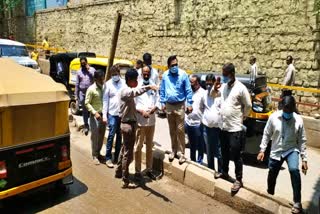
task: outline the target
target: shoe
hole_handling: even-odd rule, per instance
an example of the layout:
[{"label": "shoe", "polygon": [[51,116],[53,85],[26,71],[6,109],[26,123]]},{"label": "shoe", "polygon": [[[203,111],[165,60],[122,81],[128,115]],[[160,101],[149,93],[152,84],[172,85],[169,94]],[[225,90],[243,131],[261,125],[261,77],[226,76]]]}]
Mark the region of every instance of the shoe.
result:
[{"label": "shoe", "polygon": [[142,174],[140,173],[142,172],[136,172],[134,175],[134,179],[138,181],[141,181],[143,178]]},{"label": "shoe", "polygon": [[114,166],[111,160],[107,160],[106,163],[107,167],[110,168],[114,168]]},{"label": "shoe", "polygon": [[303,213],[303,209],[301,203],[294,203],[293,207],[292,205],[291,213],[296,214]]},{"label": "shoe", "polygon": [[234,193],[238,192],[240,189],[241,187],[242,189],[243,185],[242,181],[240,181],[236,180],[233,185],[231,189],[231,192]]},{"label": "shoe", "polygon": [[275,191],[274,193],[274,190],[267,189],[268,194],[273,195],[274,195]]},{"label": "shoe", "polygon": [[201,165],[203,165],[203,159],[201,158],[196,161],[196,162]]},{"label": "shoe", "polygon": [[127,181],[122,181],[122,188],[124,189],[129,187],[129,182]]},{"label": "shoe", "polygon": [[215,172],[214,174],[214,178],[217,179],[221,178],[223,174],[219,172]]},{"label": "shoe", "polygon": [[221,173],[220,179],[221,178],[225,180],[230,181],[232,178],[228,175],[230,174],[225,173]]},{"label": "shoe", "polygon": [[121,173],[117,173],[116,171],[115,176],[115,178],[120,179],[122,178],[122,174]]},{"label": "shoe", "polygon": [[173,161],[175,157],[175,153],[171,152],[169,155],[169,162],[172,162]]},{"label": "shoe", "polygon": [[98,158],[97,157],[93,157],[93,163],[96,165],[100,165],[100,162]]},{"label": "shoe", "polygon": [[150,170],[146,172],[146,176],[147,176],[152,180],[156,180],[157,179],[156,174],[155,176],[151,170]]},{"label": "shoe", "polygon": [[179,164],[181,165],[186,162],[186,157],[185,159],[184,155],[181,155],[179,159]]},{"label": "shoe", "polygon": [[89,130],[86,126],[86,128],[84,128],[84,132],[85,136],[87,136],[89,132]]}]

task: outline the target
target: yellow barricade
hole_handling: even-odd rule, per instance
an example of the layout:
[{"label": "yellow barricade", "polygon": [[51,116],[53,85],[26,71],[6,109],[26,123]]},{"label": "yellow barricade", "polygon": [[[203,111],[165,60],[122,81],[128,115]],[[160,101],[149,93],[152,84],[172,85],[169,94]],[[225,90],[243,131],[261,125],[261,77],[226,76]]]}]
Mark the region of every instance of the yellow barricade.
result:
[{"label": "yellow barricade", "polygon": [[287,89],[298,91],[302,91],[314,93],[320,93],[320,90],[319,89],[309,88],[300,87],[294,86],[287,86],[276,84],[268,83],[267,85],[270,87],[274,87],[278,88]]},{"label": "yellow barricade", "polygon": [[[286,86],[278,84],[269,83],[267,84],[269,87],[276,88],[287,89],[291,90],[308,92],[313,93],[320,93],[320,90],[318,89],[312,88],[308,88],[293,86]],[[51,47],[47,49],[56,53],[58,53],[71,52],[63,48],[57,48]],[[157,69],[162,71],[166,71],[168,68],[167,66],[159,65],[153,65],[153,67]],[[28,47],[39,49],[44,49],[42,45],[32,44],[26,44],[27,48]],[[97,55],[97,57],[105,58],[109,58],[107,56],[99,55]],[[190,70],[186,70],[186,71],[188,74],[192,74],[194,72]],[[135,64],[135,61],[133,60],[130,61],[134,64]],[[120,59],[118,56],[116,59]],[[121,59],[123,59],[122,57]]]}]

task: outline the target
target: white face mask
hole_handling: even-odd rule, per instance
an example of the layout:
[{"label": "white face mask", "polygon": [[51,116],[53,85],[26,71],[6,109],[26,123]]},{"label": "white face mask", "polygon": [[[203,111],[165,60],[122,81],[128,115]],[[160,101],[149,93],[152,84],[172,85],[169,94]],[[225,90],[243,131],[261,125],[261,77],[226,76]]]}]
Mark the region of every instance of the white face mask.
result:
[{"label": "white face mask", "polygon": [[118,82],[120,80],[120,76],[118,75],[114,75],[116,76],[112,76],[112,80],[115,82]]}]

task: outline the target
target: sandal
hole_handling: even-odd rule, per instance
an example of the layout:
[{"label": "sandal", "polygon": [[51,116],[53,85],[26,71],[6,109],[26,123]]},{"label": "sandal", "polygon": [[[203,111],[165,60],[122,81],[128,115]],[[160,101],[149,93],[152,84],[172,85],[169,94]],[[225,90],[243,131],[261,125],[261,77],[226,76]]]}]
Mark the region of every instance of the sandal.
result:
[{"label": "sandal", "polygon": [[242,182],[237,180],[237,181],[234,182],[232,188],[231,187],[231,192],[238,192],[239,191],[242,186],[243,188],[243,183]]},{"label": "sandal", "polygon": [[302,213],[303,210],[301,204],[299,203],[295,203],[292,208],[291,211],[291,213],[295,214],[299,214]]}]

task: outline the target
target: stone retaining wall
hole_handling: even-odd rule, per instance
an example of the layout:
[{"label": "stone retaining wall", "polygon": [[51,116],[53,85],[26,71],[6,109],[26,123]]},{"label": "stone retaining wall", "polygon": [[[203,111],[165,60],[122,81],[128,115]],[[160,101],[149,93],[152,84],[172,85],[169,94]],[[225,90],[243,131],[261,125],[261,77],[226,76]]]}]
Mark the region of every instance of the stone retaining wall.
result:
[{"label": "stone retaining wall", "polygon": [[[153,54],[155,63],[165,65],[167,57],[172,54],[178,54],[180,66],[186,69],[202,71],[213,70],[221,70],[222,64],[228,61],[235,63],[238,72],[242,73],[247,72],[249,56],[256,55],[260,69],[269,76],[269,82],[281,84],[286,66],[285,61],[286,56],[290,54],[295,58],[295,65],[297,69],[296,82],[298,86],[319,88],[320,77],[319,72],[319,40],[318,26],[313,11],[313,0],[297,0],[287,1],[265,0],[248,0],[244,1],[236,0],[154,0],[150,1],[142,0],[108,0],[94,1],[86,0],[84,1],[71,1],[67,7],[58,9],[41,11],[36,14],[37,37],[39,41],[42,36],[47,35],[53,46],[58,46],[74,51],[93,51],[99,54],[108,55],[117,10],[124,14],[116,56],[135,60],[147,51]],[[298,101],[312,103],[319,103],[319,95],[303,92],[297,92]],[[311,107],[300,107],[300,111],[307,115],[312,115],[319,112],[319,108]]]}]

